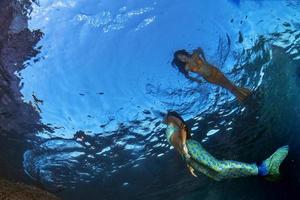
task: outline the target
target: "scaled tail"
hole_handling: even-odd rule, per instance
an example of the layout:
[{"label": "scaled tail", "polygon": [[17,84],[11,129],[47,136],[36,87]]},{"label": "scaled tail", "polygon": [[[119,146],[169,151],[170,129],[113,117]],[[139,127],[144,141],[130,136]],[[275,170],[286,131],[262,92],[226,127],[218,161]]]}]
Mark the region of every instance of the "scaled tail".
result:
[{"label": "scaled tail", "polygon": [[270,157],[263,161],[262,165],[264,165],[265,166],[267,170],[266,179],[269,180],[275,180],[279,178],[280,177],[280,173],[279,169],[281,164],[286,157],[288,153],[289,149],[288,145],[286,145],[276,150]]},{"label": "scaled tail", "polygon": [[235,96],[236,96],[239,101],[239,102],[243,102],[245,100],[251,95],[251,91],[249,89],[241,87],[236,87],[234,91],[233,92]]}]

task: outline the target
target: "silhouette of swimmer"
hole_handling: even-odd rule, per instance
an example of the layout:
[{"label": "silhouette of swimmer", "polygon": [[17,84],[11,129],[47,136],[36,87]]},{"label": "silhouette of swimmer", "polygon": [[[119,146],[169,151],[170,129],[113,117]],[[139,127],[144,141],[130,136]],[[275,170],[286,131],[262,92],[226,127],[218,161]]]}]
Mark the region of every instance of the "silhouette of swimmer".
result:
[{"label": "silhouette of swimmer", "polygon": [[205,150],[200,143],[192,139],[191,140],[190,130],[185,122],[178,113],[174,112],[168,112],[164,120],[164,123],[167,124],[166,135],[167,140],[181,155],[186,162],[188,168],[190,172],[193,176],[197,177],[196,172],[200,172],[213,179],[219,181],[224,179],[245,177],[250,176],[262,176],[269,180],[274,180],[278,179],[280,175],[279,168],[282,162],[288,154],[288,145],[284,146],[278,149],[268,158],[259,164],[252,163],[252,164],[240,162],[229,160],[219,160],[214,157]]},{"label": "silhouette of swimmer", "polygon": [[192,81],[200,83],[203,81],[193,77],[188,73],[192,72],[202,76],[205,80],[209,82],[220,86],[228,90],[235,95],[237,99],[241,102],[245,100],[251,93],[249,89],[241,87],[235,85],[228,79],[224,75],[219,69],[212,65],[208,63],[205,57],[203,50],[200,48],[194,50],[192,54],[189,53],[184,49],[176,51],[174,54],[174,57],[172,63],[173,66],[178,68],[179,72],[183,74],[187,78]]}]

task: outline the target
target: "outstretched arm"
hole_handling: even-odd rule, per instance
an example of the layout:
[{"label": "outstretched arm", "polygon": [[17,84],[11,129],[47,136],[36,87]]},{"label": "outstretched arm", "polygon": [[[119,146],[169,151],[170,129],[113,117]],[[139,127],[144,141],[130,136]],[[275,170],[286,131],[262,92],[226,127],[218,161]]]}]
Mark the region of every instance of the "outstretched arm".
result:
[{"label": "outstretched arm", "polygon": [[193,49],[193,53],[195,53],[199,55],[203,58],[204,61],[206,61],[206,58],[203,50],[199,47],[200,48],[198,48],[194,50]]},{"label": "outstretched arm", "polygon": [[183,155],[185,159],[189,159],[192,157],[189,154],[188,149],[186,144],[187,136],[186,125],[183,123],[181,123],[179,135],[181,143],[180,142],[180,147],[182,154]]}]

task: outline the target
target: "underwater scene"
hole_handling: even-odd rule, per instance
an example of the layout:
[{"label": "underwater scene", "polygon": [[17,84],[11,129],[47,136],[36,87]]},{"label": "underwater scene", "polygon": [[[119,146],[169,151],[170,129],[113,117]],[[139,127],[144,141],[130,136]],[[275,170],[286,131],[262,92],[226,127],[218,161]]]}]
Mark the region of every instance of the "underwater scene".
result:
[{"label": "underwater scene", "polygon": [[277,200],[300,199],[300,0],[294,0],[89,0],[0,0],[0,199],[119,200],[255,200],[272,199]]}]

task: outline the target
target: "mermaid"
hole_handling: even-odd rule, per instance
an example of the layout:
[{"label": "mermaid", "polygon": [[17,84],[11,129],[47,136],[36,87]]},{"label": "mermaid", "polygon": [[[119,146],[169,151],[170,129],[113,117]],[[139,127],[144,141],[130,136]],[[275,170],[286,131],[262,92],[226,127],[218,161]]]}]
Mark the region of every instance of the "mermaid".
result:
[{"label": "mermaid", "polygon": [[185,122],[177,112],[171,111],[173,112],[168,112],[164,120],[164,123],[167,124],[166,133],[166,137],[168,142],[179,152],[186,162],[188,168],[190,172],[193,176],[197,177],[196,171],[202,173],[214,180],[219,181],[225,179],[245,177],[252,176],[262,176],[269,180],[277,180],[280,176],[279,167],[287,155],[289,150],[288,145],[282,147],[278,149],[268,158],[263,161],[259,164],[253,163],[245,163],[236,161],[228,160],[218,160],[204,149],[200,143],[192,139],[191,140],[190,130]]},{"label": "mermaid", "polygon": [[185,49],[179,50],[174,53],[174,57],[172,63],[173,66],[178,68],[179,72],[183,74],[186,78],[192,81],[200,83],[203,81],[190,75],[190,71],[191,72],[195,73],[201,76],[207,81],[225,88],[235,95],[237,99],[241,102],[245,100],[251,93],[249,89],[241,87],[235,85],[228,79],[225,76],[220,70],[211,64],[207,62],[203,50],[200,48],[194,50],[192,54],[188,53]]}]

